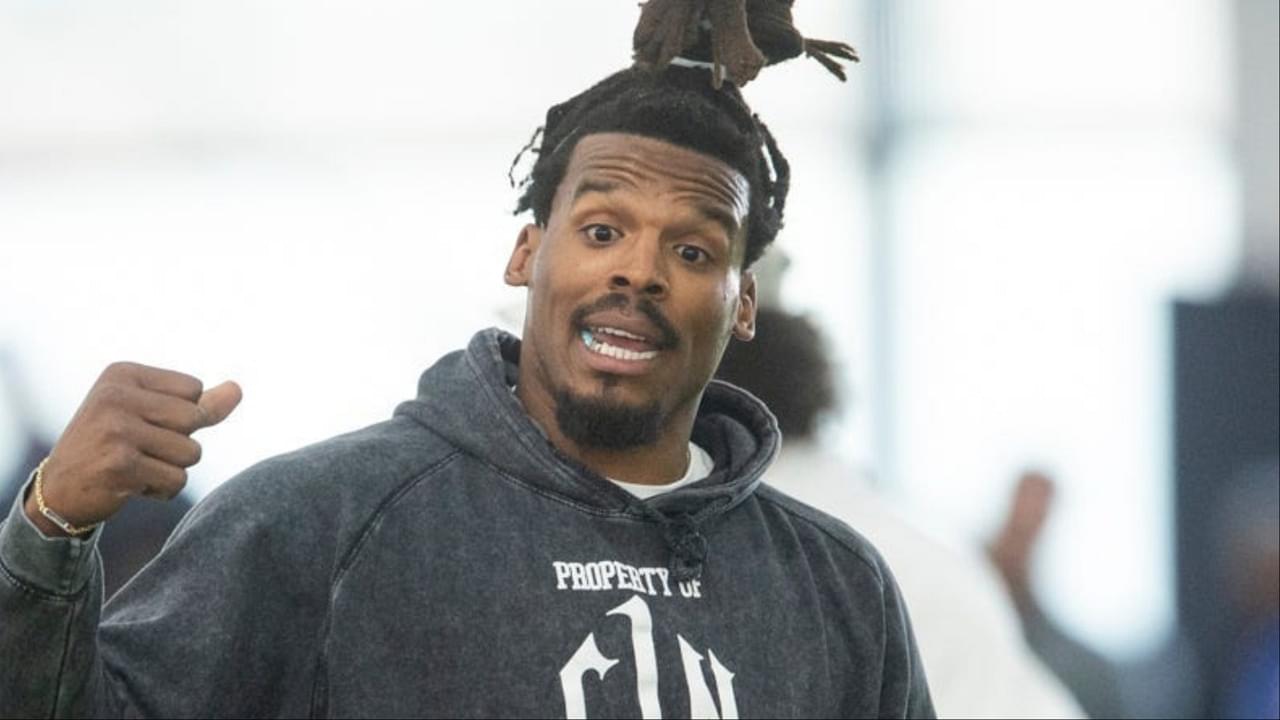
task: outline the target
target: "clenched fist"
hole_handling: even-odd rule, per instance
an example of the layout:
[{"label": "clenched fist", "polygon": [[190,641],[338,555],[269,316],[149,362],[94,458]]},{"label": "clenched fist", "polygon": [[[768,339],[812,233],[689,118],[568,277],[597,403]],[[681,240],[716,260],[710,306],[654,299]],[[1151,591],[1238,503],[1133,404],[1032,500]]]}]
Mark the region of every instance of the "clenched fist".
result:
[{"label": "clenched fist", "polygon": [[[189,375],[132,363],[114,363],[103,372],[56,443],[42,473],[43,497],[47,506],[72,524],[81,527],[106,520],[120,509],[134,495],[170,499],[187,484],[187,468],[199,462],[202,447],[189,435],[226,419],[243,397],[238,385],[227,381],[205,392],[201,381]],[[25,499],[25,512],[47,536],[66,534],[39,512],[34,491]]]}]

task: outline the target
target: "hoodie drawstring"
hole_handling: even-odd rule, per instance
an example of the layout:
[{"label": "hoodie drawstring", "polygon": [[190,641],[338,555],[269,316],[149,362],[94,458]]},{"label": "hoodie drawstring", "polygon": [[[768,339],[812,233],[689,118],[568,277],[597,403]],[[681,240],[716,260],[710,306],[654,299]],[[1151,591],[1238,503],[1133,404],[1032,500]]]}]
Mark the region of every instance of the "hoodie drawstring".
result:
[{"label": "hoodie drawstring", "polygon": [[708,552],[708,541],[687,515],[676,520],[665,519],[663,530],[665,540],[672,553],[669,562],[669,571],[676,582],[686,582],[700,577]]}]

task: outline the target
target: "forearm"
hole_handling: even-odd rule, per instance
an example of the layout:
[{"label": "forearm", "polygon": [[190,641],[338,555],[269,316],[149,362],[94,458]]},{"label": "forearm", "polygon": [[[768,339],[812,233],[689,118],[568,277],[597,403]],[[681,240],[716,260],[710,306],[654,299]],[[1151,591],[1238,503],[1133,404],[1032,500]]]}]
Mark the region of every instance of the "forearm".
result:
[{"label": "forearm", "polygon": [[1121,686],[1122,675],[1116,665],[1092,648],[1067,633],[1048,616],[1034,599],[1029,596],[1019,607],[1024,631],[1029,646],[1072,692],[1090,717],[1123,717],[1128,714],[1124,704],[1124,695]]},{"label": "forearm", "polygon": [[0,717],[100,716],[110,714],[104,703],[101,663],[97,654],[96,636],[102,602],[102,566],[95,549],[98,531],[82,539],[44,537],[24,513],[21,494],[0,526],[0,659]]}]

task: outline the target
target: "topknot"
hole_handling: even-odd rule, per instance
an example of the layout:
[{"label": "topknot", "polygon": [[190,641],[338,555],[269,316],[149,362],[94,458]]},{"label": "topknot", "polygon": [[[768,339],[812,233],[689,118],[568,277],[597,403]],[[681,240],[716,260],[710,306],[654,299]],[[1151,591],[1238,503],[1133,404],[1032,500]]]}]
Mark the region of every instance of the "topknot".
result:
[{"label": "topknot", "polygon": [[793,0],[648,0],[642,4],[641,15],[633,36],[634,59],[637,63],[661,69],[677,59],[710,64],[712,85],[718,88],[726,78],[740,87],[754,79],[762,67],[775,64],[803,54],[816,60],[843,82],[846,78],[843,67],[834,57],[858,62],[857,51],[846,43],[805,38],[794,25],[792,14]]}]

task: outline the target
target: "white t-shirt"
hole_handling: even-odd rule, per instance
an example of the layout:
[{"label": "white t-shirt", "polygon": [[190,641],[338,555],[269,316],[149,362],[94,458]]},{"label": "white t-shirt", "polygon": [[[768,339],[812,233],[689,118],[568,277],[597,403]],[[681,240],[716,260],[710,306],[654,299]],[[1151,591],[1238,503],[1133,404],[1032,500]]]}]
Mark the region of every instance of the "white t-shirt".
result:
[{"label": "white t-shirt", "polygon": [[688,467],[683,477],[668,484],[654,485],[630,483],[608,478],[612,482],[640,499],[645,500],[656,496],[696,482],[708,476],[714,470],[714,462],[708,453],[699,446],[690,441],[689,446],[689,462]]}]

